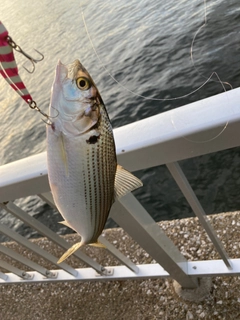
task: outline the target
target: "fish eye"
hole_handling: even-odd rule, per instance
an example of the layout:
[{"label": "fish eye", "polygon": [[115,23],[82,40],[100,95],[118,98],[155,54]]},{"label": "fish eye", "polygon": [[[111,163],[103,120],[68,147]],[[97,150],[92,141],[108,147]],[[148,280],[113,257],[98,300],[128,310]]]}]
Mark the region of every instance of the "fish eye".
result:
[{"label": "fish eye", "polygon": [[89,80],[87,78],[83,77],[80,77],[76,79],[76,83],[77,87],[81,90],[87,90],[89,89],[91,85]]}]

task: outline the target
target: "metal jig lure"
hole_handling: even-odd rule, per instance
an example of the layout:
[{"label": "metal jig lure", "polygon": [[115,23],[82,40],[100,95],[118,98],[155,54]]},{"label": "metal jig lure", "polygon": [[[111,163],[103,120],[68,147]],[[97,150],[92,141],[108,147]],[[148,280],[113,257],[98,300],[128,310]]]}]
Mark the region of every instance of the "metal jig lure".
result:
[{"label": "metal jig lure", "polygon": [[7,30],[4,26],[0,20],[0,73],[7,82],[21,97],[29,106],[32,110],[33,109],[37,111],[48,120],[43,120],[46,124],[51,125],[52,123],[48,115],[41,110],[37,105],[37,104],[32,98],[19,75],[18,70],[13,51],[13,49],[22,54],[32,63],[33,69],[30,71],[24,67],[27,72],[32,73],[34,72],[36,63],[43,60],[44,58],[43,54],[36,50],[42,57],[39,59],[35,59],[22,50],[21,47],[16,44],[8,34]]}]

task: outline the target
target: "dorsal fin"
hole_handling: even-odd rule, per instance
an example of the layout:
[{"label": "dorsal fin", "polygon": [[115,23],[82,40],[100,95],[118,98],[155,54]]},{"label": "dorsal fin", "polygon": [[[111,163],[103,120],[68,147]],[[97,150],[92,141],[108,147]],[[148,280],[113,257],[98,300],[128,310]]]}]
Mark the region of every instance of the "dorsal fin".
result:
[{"label": "dorsal fin", "polygon": [[142,186],[143,185],[141,180],[140,180],[131,173],[123,168],[122,166],[118,165],[117,164],[117,169],[115,177],[115,200],[119,199],[128,193]]}]

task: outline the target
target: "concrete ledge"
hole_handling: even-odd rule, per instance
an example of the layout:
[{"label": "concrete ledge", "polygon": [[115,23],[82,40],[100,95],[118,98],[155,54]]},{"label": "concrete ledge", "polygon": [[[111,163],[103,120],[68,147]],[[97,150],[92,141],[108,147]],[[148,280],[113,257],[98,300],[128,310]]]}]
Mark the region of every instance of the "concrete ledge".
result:
[{"label": "concrete ledge", "polygon": [[[135,320],[170,319],[184,320],[197,319],[240,319],[240,277],[214,277],[212,281],[212,287],[210,293],[204,301],[198,302],[182,300],[175,292],[172,280],[160,279],[155,280],[133,281],[88,282],[55,283],[39,284],[5,285],[0,286],[1,296],[0,319],[9,320],[39,320],[90,320],[94,319],[125,320],[131,319]],[[178,247],[187,259],[196,260],[219,259],[219,258],[207,236],[198,223],[196,218],[159,222],[160,226]],[[235,212],[209,216],[217,233],[223,242],[230,258],[240,258],[240,212]],[[143,250],[121,229],[105,230],[105,237],[114,244],[118,249],[131,258],[134,263],[153,263],[152,258]],[[82,249],[89,255],[95,257],[97,261],[104,265],[118,265],[117,261],[103,250],[88,246]],[[48,268],[54,269],[54,267],[43,260],[39,261],[38,257],[13,242],[4,244]],[[44,238],[35,240],[41,247],[57,256],[61,255],[63,251]],[[71,257],[66,261],[73,266],[79,268],[83,266],[77,259]],[[80,238],[76,235],[68,235],[66,240],[75,242]],[[6,257],[0,256],[4,261],[11,262]],[[16,263],[14,265],[26,270],[23,266]]]}]

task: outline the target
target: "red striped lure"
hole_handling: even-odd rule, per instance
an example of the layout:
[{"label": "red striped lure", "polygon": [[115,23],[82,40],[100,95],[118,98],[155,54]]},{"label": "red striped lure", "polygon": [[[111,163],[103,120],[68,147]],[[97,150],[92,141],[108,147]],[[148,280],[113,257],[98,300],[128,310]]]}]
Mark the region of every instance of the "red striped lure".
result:
[{"label": "red striped lure", "polygon": [[49,119],[48,115],[41,111],[34,100],[32,98],[19,75],[13,51],[13,49],[22,54],[31,62],[34,70],[30,71],[25,68],[29,73],[33,73],[35,69],[35,65],[33,65],[39,61],[42,61],[44,57],[40,52],[36,50],[42,57],[38,60],[34,59],[23,51],[12,39],[8,34],[8,31],[0,20],[0,73],[7,82],[21,97],[29,106],[30,108],[34,109],[40,113],[47,118],[47,123],[49,123]]}]

